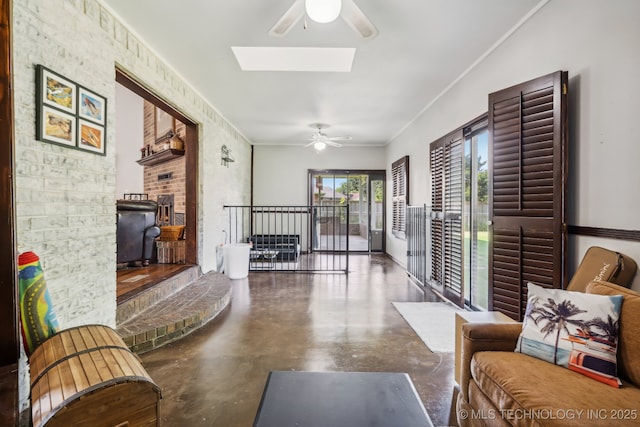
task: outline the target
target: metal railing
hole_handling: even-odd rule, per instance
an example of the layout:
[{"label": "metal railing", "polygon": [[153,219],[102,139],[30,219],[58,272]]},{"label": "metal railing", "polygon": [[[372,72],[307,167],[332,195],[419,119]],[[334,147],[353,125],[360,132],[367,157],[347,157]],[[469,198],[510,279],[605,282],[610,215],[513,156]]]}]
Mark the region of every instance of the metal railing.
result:
[{"label": "metal railing", "polygon": [[407,273],[417,282],[424,287],[428,282],[427,272],[429,271],[427,267],[429,258],[427,252],[427,236],[429,220],[428,216],[429,211],[425,204],[424,206],[408,206],[406,210],[407,230]]},{"label": "metal railing", "polygon": [[226,230],[230,243],[251,243],[250,258],[250,271],[328,272],[348,272],[349,264],[349,228],[347,222],[349,215],[349,205],[333,205],[329,206],[224,206],[228,216],[228,230]]}]

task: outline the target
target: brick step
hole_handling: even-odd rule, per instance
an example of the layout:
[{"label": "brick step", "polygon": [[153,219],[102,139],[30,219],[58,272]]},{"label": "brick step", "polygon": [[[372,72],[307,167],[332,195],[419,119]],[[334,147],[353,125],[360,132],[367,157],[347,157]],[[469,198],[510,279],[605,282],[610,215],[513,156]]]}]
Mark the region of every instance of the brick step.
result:
[{"label": "brick step", "polygon": [[216,272],[212,272],[201,276],[196,280],[147,309],[117,326],[117,331],[123,338],[128,347],[135,353],[141,353],[155,349],[165,344],[181,338],[202,326],[220,314],[229,305],[231,298],[231,280],[225,275]]},{"label": "brick step", "polygon": [[118,304],[116,315],[116,325],[120,325],[137,316],[185,287],[199,278],[201,274],[199,266],[193,266],[168,278],[148,289]]}]

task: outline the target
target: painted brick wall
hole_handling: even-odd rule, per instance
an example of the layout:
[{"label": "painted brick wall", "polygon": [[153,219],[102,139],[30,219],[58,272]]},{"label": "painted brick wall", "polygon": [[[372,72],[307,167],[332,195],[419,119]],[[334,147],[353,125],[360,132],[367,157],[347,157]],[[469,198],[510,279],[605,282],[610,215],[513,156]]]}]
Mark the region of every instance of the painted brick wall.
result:
[{"label": "painted brick wall", "polygon": [[[199,137],[198,236],[198,259],[204,273],[215,268],[215,247],[220,241],[225,224],[224,204],[248,204],[250,192],[250,164],[251,148],[246,139],[169,66],[96,0],[13,0],[13,58],[16,143],[15,147],[16,229],[18,252],[35,251],[41,258],[52,299],[62,328],[97,322],[115,327],[116,296],[115,187],[116,168],[115,137],[115,66],[119,67],[143,82],[160,97],[198,124]],[[107,114],[106,157],[41,142],[35,140],[35,64],[41,64],[106,97],[108,103]],[[224,144],[231,148],[236,159],[232,169],[220,166],[220,147]],[[28,405],[28,375],[22,363],[21,405]]]},{"label": "painted brick wall", "polygon": [[[53,301],[62,327],[94,322],[114,325],[115,313],[115,203],[114,100],[113,43],[108,35],[85,16],[82,2],[17,0],[13,6],[14,31],[13,62],[15,94],[16,156],[16,203],[18,252],[33,250],[40,256]],[[108,98],[106,156],[101,156],[35,140],[35,64],[40,64]]]},{"label": "painted brick wall", "polygon": [[[115,66],[119,67],[142,81],[159,96],[199,124],[200,153],[199,178],[199,221],[198,240],[200,264],[206,272],[215,266],[215,247],[225,226],[223,204],[248,203],[250,184],[250,145],[220,114],[120,22],[96,0],[15,0],[14,5],[14,69],[16,108],[16,187],[17,239],[19,252],[33,250],[41,256],[50,289],[62,327],[98,322],[114,326],[115,320],[115,146]],[[42,64],[68,78],[108,98],[106,155],[102,156],[35,141],[35,64]],[[220,166],[220,146],[228,145],[237,160],[230,169]]]}]

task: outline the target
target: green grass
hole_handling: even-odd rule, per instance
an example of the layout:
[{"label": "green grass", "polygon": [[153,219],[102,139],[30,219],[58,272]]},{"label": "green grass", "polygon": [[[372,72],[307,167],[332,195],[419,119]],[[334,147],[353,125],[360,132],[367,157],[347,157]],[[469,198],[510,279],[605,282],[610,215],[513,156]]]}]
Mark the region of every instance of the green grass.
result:
[{"label": "green grass", "polygon": [[[474,306],[478,307],[487,308],[488,306],[488,266],[489,236],[488,231],[477,232],[477,259],[478,263],[477,270],[477,280],[475,284],[474,292],[471,299]],[[465,250],[470,247],[470,233],[465,231],[465,240],[464,244]],[[466,283],[470,279],[470,272],[465,261],[464,271]],[[469,299],[469,294],[464,297]],[[467,258],[470,254],[465,254]]]}]

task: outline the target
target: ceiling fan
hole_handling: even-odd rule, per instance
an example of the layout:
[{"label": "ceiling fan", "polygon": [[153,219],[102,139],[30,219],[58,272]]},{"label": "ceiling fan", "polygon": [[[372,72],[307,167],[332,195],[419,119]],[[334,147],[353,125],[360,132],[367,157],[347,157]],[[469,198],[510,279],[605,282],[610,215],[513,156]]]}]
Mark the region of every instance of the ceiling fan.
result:
[{"label": "ceiling fan", "polygon": [[[323,23],[333,21],[339,14],[348,25],[359,35],[364,39],[371,39],[378,35],[378,30],[367,17],[358,7],[353,0],[295,0],[293,4],[269,31],[270,35],[280,37],[285,36],[301,18],[306,15],[312,20]],[[321,7],[332,2],[333,12],[327,11],[328,15],[322,16],[322,11],[319,17],[312,8]]]},{"label": "ceiling fan", "polygon": [[341,147],[342,145],[338,141],[351,140],[351,136],[349,135],[330,137],[321,131],[323,127],[330,127],[327,125],[316,124],[318,125],[312,125],[313,127],[317,127],[317,132],[311,135],[310,142],[305,147],[313,146],[317,151],[321,151],[325,149],[327,145],[335,147]]}]

